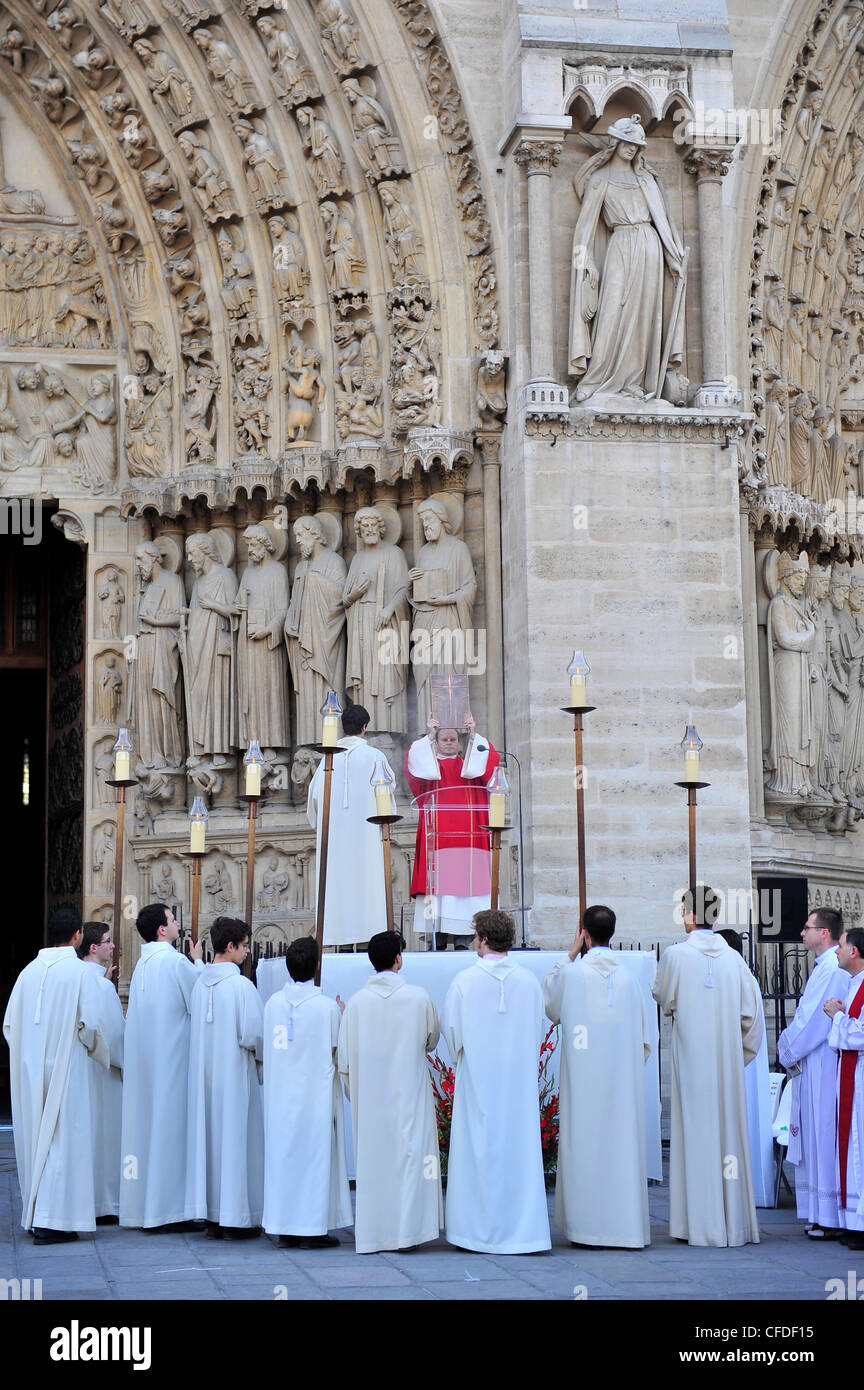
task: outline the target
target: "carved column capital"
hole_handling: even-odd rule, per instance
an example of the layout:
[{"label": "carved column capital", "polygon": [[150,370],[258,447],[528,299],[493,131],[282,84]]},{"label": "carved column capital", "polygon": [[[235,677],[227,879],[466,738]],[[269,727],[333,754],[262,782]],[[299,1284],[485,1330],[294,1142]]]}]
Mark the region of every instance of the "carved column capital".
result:
[{"label": "carved column capital", "polygon": [[559,161],[561,150],[561,142],[547,139],[523,139],[514,152],[514,158],[517,164],[524,168],[528,176],[539,174],[550,176]]},{"label": "carved column capital", "polygon": [[716,147],[689,147],[684,154],[684,166],[687,173],[695,176],[699,184],[708,181],[715,181],[719,183],[729,170],[735,147],[720,146]]}]

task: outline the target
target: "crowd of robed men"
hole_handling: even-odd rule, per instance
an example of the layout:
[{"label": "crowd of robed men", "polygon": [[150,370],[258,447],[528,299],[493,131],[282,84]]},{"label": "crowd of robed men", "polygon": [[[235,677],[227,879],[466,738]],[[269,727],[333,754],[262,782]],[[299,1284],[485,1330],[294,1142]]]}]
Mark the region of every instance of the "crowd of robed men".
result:
[{"label": "crowd of robed men", "polygon": [[[247,924],[224,916],[212,925],[213,963],[176,949],[179,929],[170,909],[158,902],[141,909],[136,926],[144,942],[131,984],[126,1019],[110,977],[113,946],[105,923],[82,923],[70,908],[52,915],[49,942],[16,981],[3,1025],[10,1048],[14,1131],[24,1227],[38,1244],[60,1243],[110,1221],[152,1232],[195,1230],[216,1238],[243,1239],[265,1231],[285,1246],[336,1246],[335,1232],[354,1225],[356,1252],[408,1251],[440,1235],[461,1248],[502,1254],[539,1252],[552,1247],[543,1172],[537,1081],[538,1056],[548,1019],[561,1025],[559,1135],[554,1222],[573,1243],[628,1248],[649,1245],[643,1070],[653,1036],[641,985],[610,949],[616,916],[608,907],[589,907],[570,950],[541,983],[509,955],[516,933],[509,913],[485,910],[474,917],[476,961],[452,979],[440,1021],[427,991],[404,980],[401,935],[381,932],[367,946],[373,974],[345,1006],[313,984],[319,949],[311,936],[294,941],[286,954],[289,982],[266,1002],[241,970],[250,944]],[[670,1235],[695,1245],[732,1246],[759,1240],[750,1165],[743,1069],[759,1048],[764,1024],[758,986],[742,957],[712,927],[719,901],[707,887],[684,903],[685,940],[665,949],[653,993],[671,1020]],[[839,932],[839,951],[823,944],[838,928],[819,911],[808,918],[804,944],[823,947],[792,1024],[780,1038],[780,1059],[796,1073],[791,1129],[800,1127],[798,1206],[816,1231],[843,1230],[852,1244],[863,1229],[861,1168],[864,1149],[864,930]],[[434,1099],[427,1059],[443,1033],[456,1068],[444,1214]],[[342,1086],[351,1103],[357,1210],[352,1212],[343,1128]],[[819,1206],[833,1182],[839,1206]],[[817,1012],[829,1026],[815,1047]]]}]

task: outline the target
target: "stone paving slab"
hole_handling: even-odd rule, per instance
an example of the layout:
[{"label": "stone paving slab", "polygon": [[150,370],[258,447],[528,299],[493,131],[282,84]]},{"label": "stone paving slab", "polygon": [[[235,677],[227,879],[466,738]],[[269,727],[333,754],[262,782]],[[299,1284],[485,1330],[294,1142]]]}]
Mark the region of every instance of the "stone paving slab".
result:
[{"label": "stone paving slab", "polygon": [[653,1244],[643,1252],[573,1246],[553,1227],[553,1250],[535,1255],[491,1255],[468,1252],[449,1246],[443,1236],[412,1254],[388,1252],[357,1256],[351,1231],[340,1232],[341,1246],[323,1251],[280,1250],[267,1236],[245,1242],[211,1241],[201,1233],[157,1235],[116,1227],[102,1227],[69,1245],[36,1247],[20,1227],[20,1205],[9,1131],[0,1132],[0,1278],[42,1278],[44,1300],[78,1302],[144,1299],[166,1302],[246,1300],[271,1301],[282,1291],[288,1301],[573,1301],[575,1289],[584,1287],[590,1300],[824,1301],[826,1280],[856,1270],[864,1277],[864,1258],[836,1243],[808,1242],[787,1193],[780,1211],[759,1210],[761,1244],[724,1249],[690,1247],[669,1237],[667,1186],[649,1188]]}]

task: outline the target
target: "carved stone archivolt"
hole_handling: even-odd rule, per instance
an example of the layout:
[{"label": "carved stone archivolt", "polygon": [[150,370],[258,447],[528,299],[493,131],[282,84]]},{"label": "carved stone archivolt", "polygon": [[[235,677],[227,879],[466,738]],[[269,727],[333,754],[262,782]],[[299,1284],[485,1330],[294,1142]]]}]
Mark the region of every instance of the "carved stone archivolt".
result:
[{"label": "carved stone archivolt", "polygon": [[864,341],[862,337],[864,246],[860,232],[864,174],[864,106],[861,95],[861,46],[864,41],[864,11],[856,4],[817,13],[796,57],[782,100],[777,142],[765,158],[753,237],[750,283],[750,375],[756,421],[748,460],[755,492],[751,521],[779,537],[791,523],[794,541],[821,549],[826,558],[860,554],[860,537],[839,519],[839,512],[862,493],[858,405],[864,394]]},{"label": "carved stone archivolt", "polygon": [[[130,495],[153,496],[152,482],[254,456],[276,463],[285,446],[391,440],[420,425],[462,427],[470,421],[442,419],[448,390],[440,346],[440,302],[429,269],[454,255],[429,255],[428,191],[417,167],[428,163],[428,142],[398,128],[385,76],[356,14],[341,0],[318,0],[308,22],[294,30],[285,11],[250,2],[220,16],[200,0],[176,0],[164,7],[105,2],[97,32],[83,11],[44,0],[27,45],[7,26],[0,59],[29,102],[40,105],[89,208],[85,237],[66,214],[48,216],[45,195],[0,178],[0,346],[104,349],[124,385],[122,399],[86,406],[81,450],[62,438],[76,483],[96,490],[107,481],[97,426],[122,426],[122,476]],[[480,170],[454,76],[441,41],[410,6],[399,8],[440,133],[464,241],[475,334],[463,357],[496,345],[495,272]],[[248,361],[238,365],[235,349],[261,349],[268,367],[253,381]],[[17,456],[11,425],[3,433],[4,456]],[[131,357],[117,361],[114,343],[131,343]],[[330,306],[317,303],[323,269]],[[374,188],[374,204],[359,201],[363,185]],[[318,225],[306,206],[310,190],[318,206]],[[324,348],[340,338],[338,363]],[[4,237],[4,217],[18,224]],[[252,223],[249,210],[272,217]],[[368,239],[381,242],[370,258]]]}]

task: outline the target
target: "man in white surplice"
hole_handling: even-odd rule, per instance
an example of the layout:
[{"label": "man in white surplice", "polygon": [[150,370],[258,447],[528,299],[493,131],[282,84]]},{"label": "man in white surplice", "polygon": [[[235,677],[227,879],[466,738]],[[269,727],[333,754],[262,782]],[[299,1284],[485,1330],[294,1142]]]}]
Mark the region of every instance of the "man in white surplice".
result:
[{"label": "man in white surplice", "polygon": [[443,1217],[438,1142],[432,1083],[426,1056],[437,1044],[440,1029],[435,1008],[427,992],[400,979],[404,941],[398,932],[382,932],[370,939],[367,953],[376,973],[346,1004],[338,1040],[338,1068],[351,1104],[356,1173],[355,1247],[358,1253],[406,1249],[437,1238]]},{"label": "man in white surplice", "polygon": [[95,1063],[108,1068],[108,1050],[100,1029],[101,1005],[94,979],[75,954],[82,938],[79,913],[66,907],[53,913],[48,928],[49,943],[21,973],[12,989],[2,1030],[10,1049],[10,1075],[15,1152],[22,1203],[22,1228],[33,1231],[35,1244],[56,1244],[78,1240],[77,1232],[95,1230],[94,1188],[90,1177],[96,1157],[96,1136],[91,1107],[89,1067]]},{"label": "man in white surplice", "polygon": [[191,946],[192,961],[175,948],[180,928],[171,910],[160,902],[142,907],[135,924],[145,944],[131,979],[124,1044],[124,1078],[122,1120],[122,1162],[120,1192],[120,1226],[157,1230],[184,1224],[187,1139],[187,1089],[189,1056],[190,1000],[197,975],[203,968],[201,942]]},{"label": "man in white surplice", "polygon": [[837,1099],[837,1171],[840,1238],[847,1247],[857,1251],[864,1250],[864,929],[858,927],[845,930],[839,940],[838,961],[847,978],[846,997],[825,1001],[824,1010],[832,1022],[829,1044],[838,1058],[836,1091]]},{"label": "man in white surplice", "polygon": [[[559,1106],[559,1143],[554,1220],[572,1243],[637,1249],[651,1244],[645,1138],[644,1067],[651,1050],[651,1025],[643,992],[636,978],[620,967],[609,945],[617,921],[611,908],[599,905],[586,909],[583,928],[577,931],[567,962],[562,960],[545,978],[543,988],[547,1017],[562,1028]],[[601,1183],[586,1182],[586,1173],[594,1171],[604,1176]]]},{"label": "man in white surplice", "polygon": [[449,988],[443,1010],[442,1030],[455,1064],[455,1088],[447,1175],[446,1240],[464,1249],[497,1254],[522,1254],[551,1249],[540,1131],[538,1077],[539,1055],[545,1029],[542,991],[536,977],[507,957],[515,939],[515,923],[507,912],[486,909],[474,915],[475,941],[479,958],[474,966],[456,975]]},{"label": "man in white surplice", "polygon": [[707,886],[696,885],[695,902],[689,890],[684,896],[684,922],[688,939],[665,948],[652,992],[666,1015],[673,1015],[671,1070],[670,1235],[694,1245],[736,1246],[759,1241],[750,1162],[744,1067],[757,1053],[763,1028],[756,981],[742,958],[712,928],[720,907],[718,896]]},{"label": "man in white surplice", "polygon": [[191,998],[188,1106],[189,1121],[186,1178],[186,1220],[206,1220],[211,1237],[241,1239],[259,1235],[263,1201],[264,1140],[260,1077],[263,1041],[263,1003],[254,983],[240,973],[249,950],[249,927],[239,919],[219,916],[212,925],[210,935],[215,958],[199,973]]},{"label": "man in white surplice", "polygon": [[[362,706],[350,705],[341,716],[345,735],[338,743],[346,752],[334,757],[331,786],[330,826],[323,944],[327,947],[366,943],[386,926],[387,922],[381,835],[378,825],[368,822],[368,817],[376,815],[375,792],[370,780],[380,759],[392,776],[392,770],[381,752],[366,742],[364,735],[370,716]],[[306,814],[310,825],[316,828],[316,901],[320,850],[324,784],[324,761],[323,757],[310,784]]]},{"label": "man in white surplice", "polygon": [[339,1240],[327,1232],[353,1224],[343,1130],[343,1102],[336,1064],[338,1039],[341,1018],[339,1004],[326,997],[313,981],[319,952],[314,937],[301,937],[290,944],[285,956],[290,982],[269,998],[264,1009],[263,1088],[265,1131],[264,1230],[279,1237],[279,1245],[312,1248],[339,1245]]},{"label": "man in white surplice", "polygon": [[83,938],[78,953],[95,982],[102,1005],[100,1028],[109,1051],[108,1069],[91,1061],[90,1069],[91,1101],[95,1130],[95,1159],[93,1172],[97,1221],[102,1220],[104,1224],[115,1224],[118,1217],[121,1163],[122,1075],[125,1019],[117,990],[105,972],[111,967],[114,951],[111,929],[102,922],[86,922],[83,928]]},{"label": "man in white surplice", "polygon": [[788,1161],[796,1166],[795,1187],[798,1218],[808,1223],[807,1234],[811,1239],[824,1239],[838,1228],[838,1187],[836,1169],[836,1087],[837,1057],[828,1042],[832,1022],[822,1007],[828,999],[843,997],[848,982],[837,961],[837,946],[842,930],[842,916],[838,911],[828,908],[811,912],[801,934],[805,948],[813,952],[816,960],[790,1025],[779,1035],[777,1051],[778,1060],[791,1074]]}]

